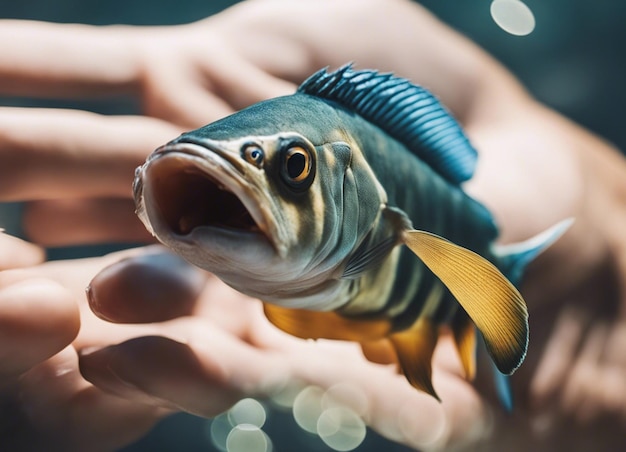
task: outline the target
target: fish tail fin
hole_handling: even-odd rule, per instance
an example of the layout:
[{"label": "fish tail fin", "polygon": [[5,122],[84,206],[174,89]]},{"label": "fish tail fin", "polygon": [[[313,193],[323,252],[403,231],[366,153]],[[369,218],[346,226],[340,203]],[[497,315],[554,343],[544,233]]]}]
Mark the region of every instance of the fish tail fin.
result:
[{"label": "fish tail fin", "polygon": [[510,376],[502,374],[497,368],[493,362],[491,362],[492,373],[493,373],[494,384],[497,396],[502,406],[508,413],[512,412],[513,408],[513,396],[510,384]]},{"label": "fish tail fin", "polygon": [[[494,253],[498,259],[498,266],[511,282],[516,285],[520,282],[527,266],[540,254],[560,238],[571,226],[574,221],[572,217],[558,223],[544,231],[522,242],[506,245],[498,245],[494,246]],[[505,410],[509,413],[513,408],[513,397],[510,385],[510,377],[500,372],[492,360],[491,364],[494,384],[497,396]]]},{"label": "fish tail fin", "polygon": [[575,220],[571,217],[558,223],[544,231],[522,242],[511,244],[494,246],[494,254],[498,257],[497,265],[503,273],[512,283],[517,285],[521,280],[526,266],[546,249],[559,239],[570,227]]}]

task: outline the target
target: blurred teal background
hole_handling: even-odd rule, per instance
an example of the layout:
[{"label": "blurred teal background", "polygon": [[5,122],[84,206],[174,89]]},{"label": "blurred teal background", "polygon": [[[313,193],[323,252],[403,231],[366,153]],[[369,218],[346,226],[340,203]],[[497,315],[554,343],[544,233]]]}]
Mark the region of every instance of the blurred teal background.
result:
[{"label": "blurred teal background", "polygon": [[[536,98],[616,144],[622,150],[626,149],[626,129],[622,112],[626,103],[626,88],[624,84],[626,57],[622,43],[626,42],[626,29],[623,25],[626,14],[626,3],[609,0],[584,1],[580,0],[525,0],[535,15],[537,26],[533,33],[525,37],[510,36],[494,23],[489,12],[490,0],[424,0],[423,4],[446,22],[468,36],[495,56],[517,75]],[[234,3],[226,0],[110,0],[106,2],[94,0],[27,0],[15,1],[1,0],[0,17],[98,24],[170,24],[194,21],[219,11]],[[163,422],[149,435],[136,444],[126,448],[124,452],[157,451],[214,451],[206,433],[207,421],[187,415],[177,415]],[[272,410],[264,429],[272,439],[275,451],[320,451],[329,450],[318,438],[302,431],[295,423],[290,413]],[[117,99],[94,102],[66,102],[25,99],[0,99],[0,105],[29,105],[80,108],[110,114],[136,112],[136,106],[127,100]],[[405,451],[404,447],[389,443],[370,432],[358,451]],[[0,205],[2,224],[12,232],[19,233],[19,205]],[[52,250],[52,258],[99,253],[102,249],[90,247],[70,250]]]}]

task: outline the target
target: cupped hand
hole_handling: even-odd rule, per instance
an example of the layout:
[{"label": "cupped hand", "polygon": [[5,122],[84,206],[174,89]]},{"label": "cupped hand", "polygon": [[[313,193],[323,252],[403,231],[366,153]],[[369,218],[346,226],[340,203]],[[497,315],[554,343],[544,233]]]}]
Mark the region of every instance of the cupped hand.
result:
[{"label": "cupped hand", "polygon": [[107,267],[92,280],[89,292],[90,306],[100,317],[124,327],[143,320],[152,333],[100,348],[88,332],[78,338],[74,345],[79,349],[82,374],[98,387],[131,401],[186,411],[209,418],[223,412],[242,397],[266,398],[285,390],[290,385],[314,385],[326,389],[341,385],[363,394],[357,411],[369,425],[387,438],[422,449],[472,442],[490,433],[491,406],[464,377],[451,339],[445,335],[438,346],[434,360],[434,382],[443,404],[411,387],[394,365],[374,364],[365,359],[358,344],[338,341],[308,341],[295,338],[279,331],[265,319],[260,302],[239,294],[211,275],[206,275],[203,289],[194,303],[188,303],[191,288],[163,277],[173,272],[187,275],[192,269],[167,253],[148,251],[148,255],[133,256]]},{"label": "cupped hand", "polygon": [[[269,397],[292,385],[315,385],[326,389],[342,384],[359,390],[358,412],[368,424],[388,438],[420,448],[471,442],[489,432],[490,408],[463,375],[450,338],[443,338],[435,354],[434,380],[443,404],[411,387],[392,365],[373,364],[364,358],[357,344],[331,341],[310,342],[291,337],[272,327],[264,317],[260,303],[231,290],[217,279],[194,268],[157,246],[97,258],[53,262],[0,272],[0,293],[3,343],[2,382],[2,442],[19,451],[46,445],[68,450],[110,450],[129,443],[145,433],[161,417],[174,411],[185,411],[210,418],[226,410],[243,397]],[[11,313],[19,303],[20,313]],[[20,310],[27,305],[28,315]]]}]

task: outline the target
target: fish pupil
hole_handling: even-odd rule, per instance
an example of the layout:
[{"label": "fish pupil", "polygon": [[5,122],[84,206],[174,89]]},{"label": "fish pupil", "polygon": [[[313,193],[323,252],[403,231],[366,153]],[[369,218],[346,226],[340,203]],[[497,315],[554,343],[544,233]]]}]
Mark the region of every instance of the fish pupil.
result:
[{"label": "fish pupil", "polygon": [[297,179],[301,176],[305,169],[306,165],[306,157],[301,153],[293,153],[289,158],[287,162],[287,172],[289,177],[293,179]]}]

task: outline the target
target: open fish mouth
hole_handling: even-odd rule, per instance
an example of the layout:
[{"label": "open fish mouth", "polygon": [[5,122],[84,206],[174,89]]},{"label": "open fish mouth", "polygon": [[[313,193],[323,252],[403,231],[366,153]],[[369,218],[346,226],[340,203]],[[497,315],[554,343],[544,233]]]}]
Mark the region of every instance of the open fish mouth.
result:
[{"label": "open fish mouth", "polygon": [[204,227],[243,233],[262,234],[267,228],[258,202],[245,182],[240,172],[225,159],[210,150],[194,144],[181,144],[166,146],[155,152],[144,167],[141,182],[144,207],[153,212],[147,212],[152,227],[156,229],[154,219],[175,234],[182,236],[188,235],[198,228]]}]

